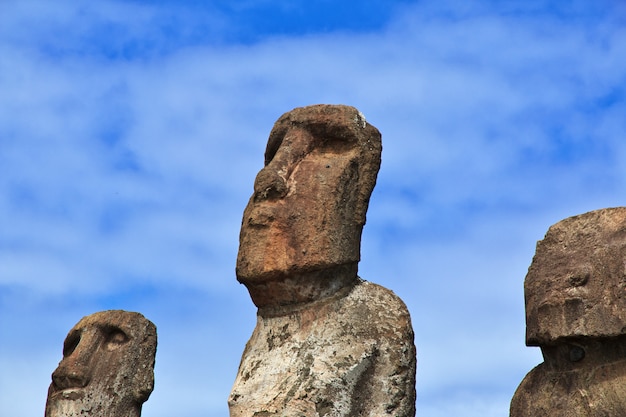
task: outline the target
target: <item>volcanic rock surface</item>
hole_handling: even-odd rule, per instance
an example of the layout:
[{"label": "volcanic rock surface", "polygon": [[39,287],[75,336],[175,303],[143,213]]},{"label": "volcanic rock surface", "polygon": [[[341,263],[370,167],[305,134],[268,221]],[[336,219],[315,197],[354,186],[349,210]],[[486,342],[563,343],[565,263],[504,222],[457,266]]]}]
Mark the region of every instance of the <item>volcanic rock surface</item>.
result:
[{"label": "volcanic rock surface", "polygon": [[416,365],[414,337],[409,314],[403,302],[388,289],[362,280],[357,275],[361,234],[370,197],[380,164],[381,135],[354,107],[318,105],[295,109],[279,118],[270,134],[265,156],[265,166],[257,175],[253,194],[243,214],[236,276],[247,288],[258,310],[256,327],[244,351],[239,369],[229,400],[230,417],[291,416],[415,416],[415,375]]},{"label": "volcanic rock surface", "polygon": [[544,239],[537,244],[536,252],[525,280],[526,317],[527,327],[526,341],[528,346],[540,346],[545,360],[525,377],[512,399],[510,416],[515,417],[626,416],[626,208],[620,207],[594,211],[566,219],[550,227]]},{"label": "volcanic rock surface", "polygon": [[156,327],[141,314],[119,310],[111,310],[95,313],[83,318],[68,333],[63,348],[63,358],[52,375],[52,382],[49,388],[45,414],[46,417],[140,417],[142,404],[149,398],[154,386],[154,368],[157,340]]}]

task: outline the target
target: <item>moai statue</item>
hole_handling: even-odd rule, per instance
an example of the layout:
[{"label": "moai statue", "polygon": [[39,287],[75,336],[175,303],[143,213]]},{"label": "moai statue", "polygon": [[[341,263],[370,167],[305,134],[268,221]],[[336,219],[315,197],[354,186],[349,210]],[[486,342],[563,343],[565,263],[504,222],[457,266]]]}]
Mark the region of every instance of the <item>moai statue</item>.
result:
[{"label": "moai statue", "polygon": [[511,402],[511,417],[547,417],[626,416],[626,208],[612,208],[594,211],[566,219],[550,227],[544,239],[538,243],[535,255],[525,280],[526,318],[527,326],[526,345],[540,347],[545,361],[533,369],[522,381]]},{"label": "moai statue", "polygon": [[244,212],[236,271],[238,280],[246,286],[254,303],[258,308],[256,328],[246,346],[229,400],[230,417],[270,416],[291,417],[314,416],[415,416],[415,377],[416,363],[414,337],[409,314],[403,302],[388,289],[362,280],[357,275],[357,265],[360,258],[360,238],[370,197],[380,165],[381,135],[355,108],[344,106],[316,105],[292,110],[280,117],[270,134],[265,155],[265,166],[256,177],[253,194]]},{"label": "moai statue", "polygon": [[156,327],[141,314],[119,310],[112,310],[95,313],[80,320],[69,332],[63,345],[63,358],[52,375],[52,382],[49,388],[45,414],[46,417],[140,417],[142,404],[149,398],[154,386],[154,368],[157,340]]}]

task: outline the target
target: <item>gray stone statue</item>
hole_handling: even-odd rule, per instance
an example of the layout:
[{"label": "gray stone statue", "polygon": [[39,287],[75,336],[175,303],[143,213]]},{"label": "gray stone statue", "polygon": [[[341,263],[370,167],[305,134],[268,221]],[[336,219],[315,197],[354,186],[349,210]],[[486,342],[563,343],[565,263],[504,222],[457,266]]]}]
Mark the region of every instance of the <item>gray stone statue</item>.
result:
[{"label": "gray stone statue", "polygon": [[545,361],[533,369],[522,381],[511,402],[511,417],[576,417],[626,416],[626,208],[620,207],[594,211],[566,219],[550,227],[544,239],[537,244],[536,252],[525,280],[526,318],[526,343],[530,346],[540,346]]},{"label": "gray stone statue", "polygon": [[148,398],[154,387],[154,367],[157,341],[156,326],[140,314],[118,310],[95,313],[80,320],[69,332],[63,345],[63,358],[52,375],[52,382],[49,388],[45,413],[45,417],[140,417],[142,405]]},{"label": "gray stone statue", "polygon": [[376,181],[382,147],[380,134],[354,107],[318,105],[295,109],[279,118],[270,134],[265,155],[265,166],[256,177],[253,194],[244,212],[236,270],[238,280],[246,286],[258,310],[256,327],[244,351],[237,376],[229,400],[230,417],[248,416],[401,416],[415,416],[415,373],[416,365],[414,337],[409,314],[403,302],[388,289],[362,280],[357,275],[357,266],[360,259],[360,240],[370,196]]}]

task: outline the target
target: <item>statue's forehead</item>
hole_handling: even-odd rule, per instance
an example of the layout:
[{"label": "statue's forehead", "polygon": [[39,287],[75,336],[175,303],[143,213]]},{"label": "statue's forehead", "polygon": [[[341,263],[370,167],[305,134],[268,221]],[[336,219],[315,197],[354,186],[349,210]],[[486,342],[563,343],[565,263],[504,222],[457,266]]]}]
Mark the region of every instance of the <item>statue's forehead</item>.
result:
[{"label": "statue's forehead", "polygon": [[605,290],[611,290],[605,286],[616,284],[616,280],[621,280],[625,272],[626,242],[626,208],[615,208],[599,210],[568,218],[550,227],[544,239],[538,242],[536,252],[525,280],[527,302],[534,303],[552,297],[560,297],[558,290],[573,287],[596,288],[591,292],[578,295],[586,298],[601,297]]},{"label": "statue's forehead", "polygon": [[358,139],[354,134],[347,129],[343,132],[336,130],[330,130],[326,132],[316,132],[305,127],[295,126],[291,126],[284,129],[272,132],[268,141],[265,154],[265,164],[267,165],[281,149],[288,147],[297,154],[297,160],[303,159],[309,154],[317,150],[332,147],[338,152],[344,152],[357,147]]},{"label": "statue's forehead", "polygon": [[537,254],[551,254],[555,256],[571,254],[575,254],[580,257],[591,259],[601,248],[618,248],[626,246],[626,208],[616,208],[599,210],[568,218],[550,227],[544,239],[538,243]]},{"label": "statue's forehead", "polygon": [[105,329],[120,329],[130,336],[146,328],[147,319],[136,313],[112,311],[107,311],[103,312],[95,313],[80,320],[72,329],[70,333],[83,331],[90,328]]},{"label": "statue's forehead", "polygon": [[379,132],[374,127],[367,123],[363,115],[355,108],[348,106],[338,105],[334,106],[311,106],[295,109],[282,115],[274,125],[269,137],[265,154],[265,160],[266,164],[270,161],[283,144],[286,138],[289,138],[294,131],[306,132],[306,134],[298,137],[301,141],[307,141],[312,149],[330,142],[351,146],[363,145],[372,140],[374,136],[380,136]]}]

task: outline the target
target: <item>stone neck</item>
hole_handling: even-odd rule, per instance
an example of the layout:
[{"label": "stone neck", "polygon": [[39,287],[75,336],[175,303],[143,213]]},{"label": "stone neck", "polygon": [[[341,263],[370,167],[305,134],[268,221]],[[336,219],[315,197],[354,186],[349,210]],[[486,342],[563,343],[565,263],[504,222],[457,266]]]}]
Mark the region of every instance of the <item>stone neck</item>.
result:
[{"label": "stone neck", "polygon": [[254,303],[259,309],[258,313],[262,316],[272,316],[288,314],[292,311],[304,308],[309,304],[319,302],[324,300],[353,287],[358,282],[357,271],[357,262],[314,271],[310,271],[288,274],[259,282],[244,282]]},{"label": "stone neck", "polygon": [[549,371],[563,372],[594,368],[615,362],[626,360],[626,335],[609,338],[574,338],[562,340],[557,344],[548,346],[541,346],[545,366]]}]

